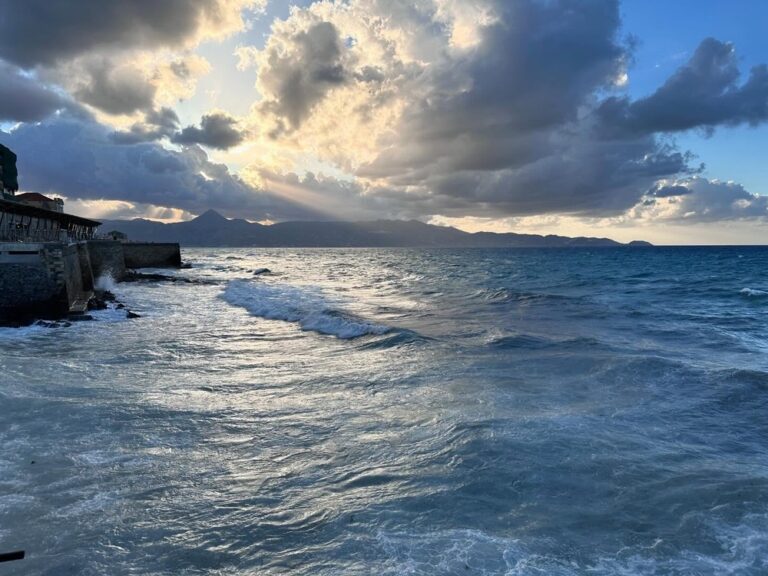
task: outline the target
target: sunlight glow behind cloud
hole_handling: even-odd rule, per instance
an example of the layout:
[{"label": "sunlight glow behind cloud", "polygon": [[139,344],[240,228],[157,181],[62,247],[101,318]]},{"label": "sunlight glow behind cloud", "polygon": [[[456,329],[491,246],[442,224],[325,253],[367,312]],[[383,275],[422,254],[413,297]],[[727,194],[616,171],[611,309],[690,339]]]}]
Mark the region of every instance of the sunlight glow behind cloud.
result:
[{"label": "sunlight glow behind cloud", "polygon": [[[0,66],[9,82],[0,88],[0,120],[18,126],[0,140],[21,150],[21,184],[31,190],[66,195],[72,208],[93,216],[119,213],[184,219],[209,207],[254,220],[302,218],[415,218],[473,229],[605,234],[659,239],[672,229],[694,240],[717,224],[736,241],[763,231],[767,218],[765,197],[737,183],[707,177],[693,154],[672,140],[672,134],[705,133],[712,138],[736,126],[751,126],[764,137],[768,118],[768,68],[761,63],[742,70],[737,46],[716,38],[699,38],[645,97],[632,96],[635,39],[627,40],[618,0],[539,2],[535,0],[361,0],[304,2],[277,19],[265,0],[177,0],[166,5],[136,2],[137,10],[123,13],[120,0],[107,0],[85,21],[63,18],[40,1],[35,22],[15,4],[0,0],[6,17],[0,27]],[[69,146],[66,166],[44,165],[29,157]],[[206,48],[215,44],[230,48],[229,65]],[[218,104],[234,97],[244,104],[239,115]],[[689,195],[660,194],[663,187],[685,186]],[[256,84],[243,88],[236,75],[255,75]],[[44,39],[36,31],[43,26],[57,31]],[[101,29],[84,28],[91,20],[103,21]],[[118,170],[132,170],[138,186]],[[204,78],[208,96],[199,92]]]}]

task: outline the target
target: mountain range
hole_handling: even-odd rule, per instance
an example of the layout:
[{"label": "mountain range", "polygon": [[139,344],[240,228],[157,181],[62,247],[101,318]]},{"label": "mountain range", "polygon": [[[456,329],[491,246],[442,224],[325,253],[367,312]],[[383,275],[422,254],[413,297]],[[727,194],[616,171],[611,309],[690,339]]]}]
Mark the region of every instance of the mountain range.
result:
[{"label": "mountain range", "polygon": [[651,246],[646,242],[639,241],[623,244],[607,238],[569,237],[550,235],[545,236],[526,234],[482,232],[470,233],[450,227],[432,225],[414,220],[385,220],[354,222],[328,221],[296,221],[265,225],[240,219],[228,219],[212,209],[189,221],[174,223],[164,223],[143,219],[101,221],[100,234],[116,231],[126,234],[129,240],[157,242],[177,242],[184,246],[226,247],[588,247],[611,246]]}]

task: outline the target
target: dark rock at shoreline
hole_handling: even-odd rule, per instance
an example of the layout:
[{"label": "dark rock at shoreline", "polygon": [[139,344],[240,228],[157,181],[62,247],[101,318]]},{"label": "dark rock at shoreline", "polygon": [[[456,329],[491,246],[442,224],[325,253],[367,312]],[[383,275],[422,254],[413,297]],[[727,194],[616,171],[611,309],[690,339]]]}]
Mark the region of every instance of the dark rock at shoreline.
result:
[{"label": "dark rock at shoreline", "polygon": [[111,292],[107,290],[102,291],[96,291],[95,295],[88,301],[88,310],[103,310],[108,308],[108,303],[116,302],[116,296]]},{"label": "dark rock at shoreline", "polygon": [[67,327],[71,326],[71,322],[66,321],[62,320],[38,320],[34,322],[34,325],[47,328],[58,328]]},{"label": "dark rock at shoreline", "polygon": [[142,273],[133,271],[129,271],[123,279],[124,282],[140,282],[144,281],[149,282],[178,282],[192,284],[202,284],[207,282],[188,278],[155,273]]},{"label": "dark rock at shoreline", "polygon": [[94,317],[88,314],[77,314],[68,316],[68,320],[71,322],[77,322],[94,321],[95,319]]},{"label": "dark rock at shoreline", "polygon": [[107,304],[104,300],[97,297],[93,297],[88,303],[88,310],[103,310],[108,308]]}]

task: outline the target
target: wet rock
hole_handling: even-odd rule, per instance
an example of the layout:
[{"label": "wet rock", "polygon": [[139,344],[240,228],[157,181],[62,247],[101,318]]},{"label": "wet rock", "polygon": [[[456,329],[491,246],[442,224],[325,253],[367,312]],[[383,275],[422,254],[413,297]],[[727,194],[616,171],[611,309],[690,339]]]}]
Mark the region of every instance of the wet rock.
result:
[{"label": "wet rock", "polygon": [[62,320],[37,320],[34,325],[46,328],[60,328],[67,327],[71,326],[71,322],[66,321]]},{"label": "wet rock", "polygon": [[173,276],[156,273],[142,273],[131,271],[123,279],[124,282],[176,282],[192,284],[203,284],[209,282],[187,278],[180,276]]},{"label": "wet rock", "polygon": [[97,290],[94,295],[88,303],[88,310],[103,310],[108,308],[108,303],[115,302],[117,297],[111,292],[107,290]]},{"label": "wet rock", "polygon": [[71,322],[75,322],[94,321],[95,319],[94,317],[88,314],[79,314],[75,315],[71,315],[69,318],[70,323]]},{"label": "wet rock", "polygon": [[97,297],[95,297],[88,301],[88,310],[103,310],[108,308],[106,301]]},{"label": "wet rock", "polygon": [[129,310],[126,313],[126,318],[130,319],[134,319],[141,318],[141,315],[140,315]]}]

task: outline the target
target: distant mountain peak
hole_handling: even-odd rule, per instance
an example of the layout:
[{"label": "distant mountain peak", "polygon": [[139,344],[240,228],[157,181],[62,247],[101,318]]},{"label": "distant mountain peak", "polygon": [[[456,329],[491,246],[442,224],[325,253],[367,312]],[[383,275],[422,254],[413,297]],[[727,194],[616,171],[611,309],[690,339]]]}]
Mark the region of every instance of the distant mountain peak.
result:
[{"label": "distant mountain peak", "polygon": [[225,217],[213,209],[209,209],[192,220],[198,222],[208,222],[212,223],[228,221]]}]

